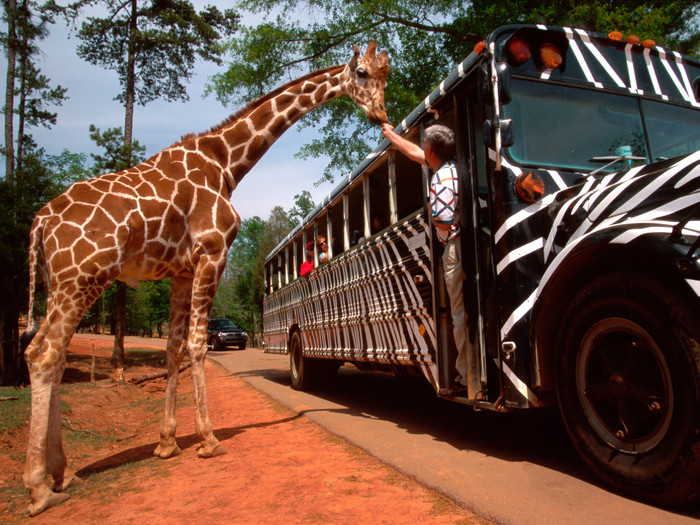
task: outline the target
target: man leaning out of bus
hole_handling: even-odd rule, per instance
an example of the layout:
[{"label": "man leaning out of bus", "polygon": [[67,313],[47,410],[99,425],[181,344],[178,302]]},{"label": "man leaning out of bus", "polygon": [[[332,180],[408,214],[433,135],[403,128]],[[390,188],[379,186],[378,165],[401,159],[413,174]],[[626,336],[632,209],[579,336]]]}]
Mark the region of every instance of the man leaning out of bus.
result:
[{"label": "man leaning out of bus", "polygon": [[463,288],[464,275],[461,260],[459,238],[459,210],[457,170],[455,165],[456,151],[454,131],[442,125],[432,125],[426,129],[422,148],[397,134],[389,123],[383,123],[382,130],[384,136],[400,151],[409,158],[430,168],[434,172],[431,178],[430,191],[431,218],[438,238],[444,248],[442,259],[445,282],[450,302],[453,325],[454,338],[458,352],[456,363],[457,376],[454,385],[439,390],[441,395],[467,395],[466,333]]}]

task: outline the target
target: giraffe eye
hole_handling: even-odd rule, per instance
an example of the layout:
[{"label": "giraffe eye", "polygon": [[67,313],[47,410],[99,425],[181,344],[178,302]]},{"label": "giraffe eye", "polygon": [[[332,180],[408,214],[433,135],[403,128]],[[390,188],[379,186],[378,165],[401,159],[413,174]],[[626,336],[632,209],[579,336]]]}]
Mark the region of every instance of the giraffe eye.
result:
[{"label": "giraffe eye", "polygon": [[368,77],[368,73],[367,72],[364,68],[360,67],[359,67],[356,72],[358,78],[364,79]]}]

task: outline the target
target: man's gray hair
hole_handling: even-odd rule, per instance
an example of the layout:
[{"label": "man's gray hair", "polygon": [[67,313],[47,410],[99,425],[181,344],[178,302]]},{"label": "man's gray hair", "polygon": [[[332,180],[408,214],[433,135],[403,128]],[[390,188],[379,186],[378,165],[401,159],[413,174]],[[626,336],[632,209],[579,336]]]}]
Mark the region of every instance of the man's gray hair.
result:
[{"label": "man's gray hair", "polygon": [[434,124],[426,128],[423,146],[429,145],[437,156],[443,161],[454,160],[456,156],[455,136],[453,131],[444,125]]}]

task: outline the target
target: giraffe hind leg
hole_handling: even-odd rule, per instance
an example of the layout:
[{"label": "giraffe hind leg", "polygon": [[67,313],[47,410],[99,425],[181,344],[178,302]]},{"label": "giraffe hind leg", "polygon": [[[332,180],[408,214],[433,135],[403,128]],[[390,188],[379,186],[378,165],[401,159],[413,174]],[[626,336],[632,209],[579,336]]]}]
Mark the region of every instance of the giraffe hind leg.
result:
[{"label": "giraffe hind leg", "polygon": [[30,494],[29,514],[33,516],[70,498],[68,494],[55,492],[47,485],[47,473],[53,478],[53,486],[55,490],[65,490],[68,486],[77,485],[81,481],[67,465],[67,459],[63,448],[60,426],[60,385],[65,365],[67,347],[80,319],[91,303],[78,306],[70,302],[60,306],[52,302],[45,320],[25,351],[25,359],[28,366],[31,383],[31,413],[27,453],[23,477],[24,484]]}]

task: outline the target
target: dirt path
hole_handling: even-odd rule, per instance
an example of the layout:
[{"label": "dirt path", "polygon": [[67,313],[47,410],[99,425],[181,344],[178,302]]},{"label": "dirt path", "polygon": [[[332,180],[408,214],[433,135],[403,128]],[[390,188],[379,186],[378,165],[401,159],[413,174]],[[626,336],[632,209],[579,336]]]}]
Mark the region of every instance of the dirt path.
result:
[{"label": "dirt path", "polygon": [[[78,470],[85,483],[68,491],[72,499],[30,520],[25,513],[28,497],[20,479],[26,446],[27,426],[0,434],[0,493],[0,522],[43,524],[68,520],[77,524],[178,523],[374,523],[469,524],[490,523],[385,465],[273,401],[210,361],[206,365],[207,394],[214,432],[229,454],[208,460],[197,459],[192,400],[192,384],[188,370],[180,376],[177,440],[184,453],[164,461],[151,456],[156,445],[165,383],[163,379],[149,381],[140,386],[109,381],[110,341],[74,339],[70,348],[63,389],[64,441],[70,465]],[[134,344],[127,344],[127,358],[130,364],[124,374],[126,380],[163,367],[164,356],[162,349],[145,352],[128,351]],[[93,346],[96,357],[95,382],[90,382]]]}]

